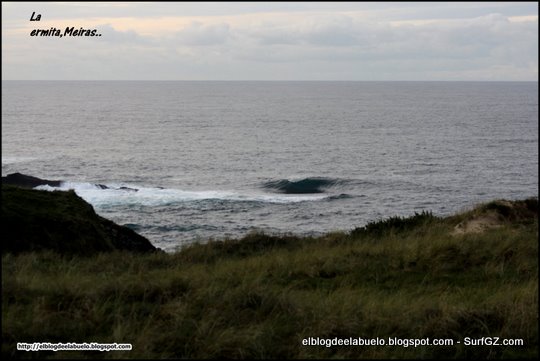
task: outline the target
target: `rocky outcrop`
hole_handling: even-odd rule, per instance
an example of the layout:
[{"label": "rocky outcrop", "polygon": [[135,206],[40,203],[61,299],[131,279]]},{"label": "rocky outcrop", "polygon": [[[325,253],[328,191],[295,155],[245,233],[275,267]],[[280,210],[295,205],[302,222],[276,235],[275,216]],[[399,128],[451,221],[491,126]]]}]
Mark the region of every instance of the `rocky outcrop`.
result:
[{"label": "rocky outcrop", "polygon": [[47,180],[19,173],[14,173],[2,178],[2,184],[14,185],[19,187],[28,188],[33,188],[42,185],[48,185],[52,187],[59,187],[62,182],[57,180]]},{"label": "rocky outcrop", "polygon": [[64,254],[90,255],[95,253],[122,250],[137,252],[152,252],[158,250],[147,239],[127,227],[121,226],[96,214],[92,206],[86,202],[73,191],[58,191],[50,192],[23,188],[35,185],[39,178],[17,176],[18,186],[9,185],[3,182],[2,187],[2,238],[3,252],[18,253],[28,251],[51,250]]},{"label": "rocky outcrop", "polygon": [[[19,173],[8,174],[10,175],[2,177],[2,184],[12,185],[25,188],[34,188],[38,186],[44,185],[48,185],[52,187],[60,187],[63,181],[55,180],[48,180],[35,177]],[[112,188],[114,189],[135,192],[139,191],[137,189],[123,186],[118,188]],[[101,189],[112,189],[105,185],[99,183],[94,185]]]}]

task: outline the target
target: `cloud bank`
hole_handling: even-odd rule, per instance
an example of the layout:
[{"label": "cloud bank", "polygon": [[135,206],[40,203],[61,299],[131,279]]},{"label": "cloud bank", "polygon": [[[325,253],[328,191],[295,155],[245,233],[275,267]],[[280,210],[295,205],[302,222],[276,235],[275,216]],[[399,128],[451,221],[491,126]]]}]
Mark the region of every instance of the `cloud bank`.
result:
[{"label": "cloud bank", "polygon": [[[197,3],[162,3],[152,4],[114,3],[46,3],[41,22],[29,22],[30,10],[39,6],[31,3],[2,3],[2,79],[91,79],[192,80],[515,80],[536,81],[538,76],[538,7],[531,3],[315,3]],[[67,39],[28,36],[32,28],[51,28],[69,26],[97,28],[102,37]]]}]

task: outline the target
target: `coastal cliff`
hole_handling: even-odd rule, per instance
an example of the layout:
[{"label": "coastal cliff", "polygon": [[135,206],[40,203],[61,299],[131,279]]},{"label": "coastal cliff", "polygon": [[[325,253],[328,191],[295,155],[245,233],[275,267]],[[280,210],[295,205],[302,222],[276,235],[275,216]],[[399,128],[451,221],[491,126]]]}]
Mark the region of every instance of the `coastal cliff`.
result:
[{"label": "coastal cliff", "polygon": [[[379,359],[538,359],[538,198],[493,201],[448,217],[438,217],[428,212],[416,213],[409,217],[395,217],[374,221],[350,231],[334,232],[318,237],[253,233],[242,238],[191,244],[174,253],[117,251],[150,249],[149,245],[133,232],[97,216],[91,207],[72,191],[48,192],[14,187],[3,184],[2,189],[3,254],[2,259],[2,358],[43,358],[233,359],[306,358]],[[132,351],[60,351],[43,350],[31,353],[16,349],[19,342],[31,343],[44,341],[54,343],[130,343]]]},{"label": "coastal cliff", "polygon": [[138,252],[151,252],[157,250],[147,239],[127,227],[121,226],[96,214],[92,206],[86,202],[73,191],[56,191],[52,192],[29,189],[18,186],[4,184],[3,177],[2,192],[2,224],[3,252],[14,253],[33,251],[50,250],[65,254],[91,255],[100,252],[123,250]]}]

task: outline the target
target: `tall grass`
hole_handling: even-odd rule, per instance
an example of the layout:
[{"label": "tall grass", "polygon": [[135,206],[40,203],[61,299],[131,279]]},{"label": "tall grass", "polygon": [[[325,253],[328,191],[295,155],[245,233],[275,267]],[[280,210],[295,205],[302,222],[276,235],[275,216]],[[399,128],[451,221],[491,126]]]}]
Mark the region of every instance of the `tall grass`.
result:
[{"label": "tall grass", "polygon": [[[243,239],[192,245],[175,254],[136,254],[124,252],[102,253],[92,257],[65,256],[49,252],[2,255],[2,354],[9,357],[76,358],[486,358],[532,358],[538,356],[538,216],[526,220],[506,217],[499,228],[476,234],[452,235],[453,226],[467,217],[497,208],[488,207],[441,220],[429,214],[414,215],[411,219],[384,220],[350,233],[334,233],[319,237],[273,236],[253,233]],[[453,346],[396,347],[390,346],[302,346],[302,340],[309,337],[330,338],[442,338],[462,342]],[[16,342],[74,342],[133,343],[133,351],[91,352],[16,352]],[[524,346],[465,346],[462,339],[488,337],[524,339]]]}]

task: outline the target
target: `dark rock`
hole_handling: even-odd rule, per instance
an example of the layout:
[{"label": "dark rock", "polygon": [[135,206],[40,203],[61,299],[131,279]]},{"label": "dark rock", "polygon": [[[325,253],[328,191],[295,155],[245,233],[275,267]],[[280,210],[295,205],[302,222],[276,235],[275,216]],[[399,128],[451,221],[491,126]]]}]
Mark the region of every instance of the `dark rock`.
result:
[{"label": "dark rock", "polygon": [[136,192],[139,190],[137,189],[123,186],[119,188],[119,190],[123,190],[128,191]]},{"label": "dark rock", "polygon": [[112,242],[115,249],[122,250],[126,250],[138,252],[144,252],[155,251],[156,249],[146,238],[138,234],[133,230],[127,227],[119,225],[107,219],[100,217],[102,225],[105,229],[112,237]]},{"label": "dark rock", "polygon": [[134,231],[97,215],[91,205],[86,202],[73,191],[60,191],[52,192],[29,189],[2,184],[2,211],[1,215],[2,227],[2,240],[3,252],[17,253],[30,251],[51,250],[64,254],[91,255],[100,252],[107,252],[117,250],[124,250],[136,252],[151,252],[157,250],[147,239]]},{"label": "dark rock", "polygon": [[35,177],[26,175],[19,173],[14,173],[2,178],[2,184],[6,184],[13,185],[25,188],[33,188],[42,185],[48,185],[52,187],[59,187],[62,182],[55,180],[48,180],[42,179]]},{"label": "dark rock", "polygon": [[[61,186],[62,181],[56,180],[50,180],[42,179],[35,177],[18,173],[14,173],[2,178],[2,184],[12,185],[25,188],[34,188],[41,185],[48,185],[52,187],[57,187]],[[137,192],[139,190],[137,189],[123,186],[115,189],[127,191]],[[112,189],[104,184],[96,184],[96,186],[101,189]]]}]

